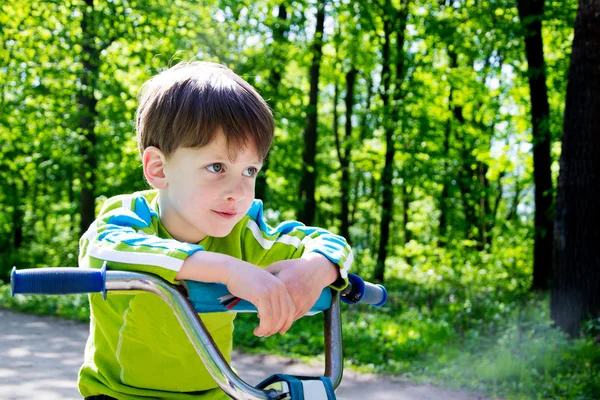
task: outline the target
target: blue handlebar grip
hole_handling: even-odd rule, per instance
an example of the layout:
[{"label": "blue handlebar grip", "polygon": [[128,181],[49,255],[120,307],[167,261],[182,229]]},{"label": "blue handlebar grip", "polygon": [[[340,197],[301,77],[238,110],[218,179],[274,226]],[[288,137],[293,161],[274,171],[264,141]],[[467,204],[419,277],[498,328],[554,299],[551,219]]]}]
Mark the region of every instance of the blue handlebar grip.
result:
[{"label": "blue handlebar grip", "polygon": [[39,294],[52,295],[86,293],[102,293],[104,299],[106,299],[106,261],[101,269],[65,268],[41,268],[18,270],[14,267],[11,273],[11,295],[20,294]]},{"label": "blue handlebar grip", "polygon": [[349,274],[348,277],[349,285],[352,289],[347,293],[342,295],[341,299],[344,303],[349,304],[366,303],[378,307],[384,305],[386,302],[388,297],[387,290],[381,285],[377,285],[364,281],[360,276],[353,274]]},{"label": "blue handlebar grip", "polygon": [[387,291],[383,285],[377,284],[378,285],[367,282],[364,282],[365,288],[365,292],[362,300],[360,301],[378,307],[382,306],[386,303],[388,296]]}]

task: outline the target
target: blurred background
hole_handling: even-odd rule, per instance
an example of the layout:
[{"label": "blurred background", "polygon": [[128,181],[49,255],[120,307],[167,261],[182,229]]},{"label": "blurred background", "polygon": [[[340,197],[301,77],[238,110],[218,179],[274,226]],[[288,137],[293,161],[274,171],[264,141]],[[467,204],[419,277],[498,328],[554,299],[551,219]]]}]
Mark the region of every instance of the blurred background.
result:
[{"label": "blurred background", "polygon": [[[355,273],[387,285],[391,296],[387,305],[376,312],[363,308],[345,310],[346,361],[357,368],[474,389],[489,395],[524,398],[600,398],[600,306],[595,283],[575,301],[555,295],[570,274],[553,242],[563,131],[585,132],[565,119],[568,75],[578,8],[576,0],[409,0],[203,1],[163,0],[61,1],[3,0],[0,19],[0,279],[7,283],[11,267],[77,266],[78,237],[86,230],[105,198],[146,188],[135,140],[134,119],[137,93],[144,80],[181,61],[200,60],[224,63],[257,88],[273,110],[277,127],[274,144],[257,184],[257,198],[262,198],[271,224],[291,218],[346,236],[355,250]],[[319,355],[322,341],[320,321],[299,321],[284,338],[254,338],[247,315],[236,326],[238,345],[247,350],[297,355]],[[86,297],[11,299],[6,284],[0,290],[0,306],[87,319]],[[599,275],[597,260],[581,266],[584,278]],[[564,320],[563,314],[577,314],[575,320]]]}]

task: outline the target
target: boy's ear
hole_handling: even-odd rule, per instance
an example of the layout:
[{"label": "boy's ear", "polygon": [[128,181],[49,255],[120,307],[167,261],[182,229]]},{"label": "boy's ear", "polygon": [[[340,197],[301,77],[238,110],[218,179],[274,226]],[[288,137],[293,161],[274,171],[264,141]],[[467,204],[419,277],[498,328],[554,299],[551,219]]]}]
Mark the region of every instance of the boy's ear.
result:
[{"label": "boy's ear", "polygon": [[166,162],[166,158],[160,149],[153,146],[149,146],[144,151],[142,156],[144,176],[150,185],[157,189],[162,189],[167,187],[167,179],[164,170]]}]

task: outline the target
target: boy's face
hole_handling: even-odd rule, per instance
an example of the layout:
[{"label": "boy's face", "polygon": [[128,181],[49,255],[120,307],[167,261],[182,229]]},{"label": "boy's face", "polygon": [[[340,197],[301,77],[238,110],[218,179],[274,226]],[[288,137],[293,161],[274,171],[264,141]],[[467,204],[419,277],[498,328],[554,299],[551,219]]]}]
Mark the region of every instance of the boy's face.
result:
[{"label": "boy's face", "polygon": [[160,191],[159,204],[162,223],[170,234],[178,240],[196,244],[206,236],[221,237],[228,235],[236,224],[246,215],[254,199],[256,175],[262,165],[253,143],[236,153],[234,162],[229,159],[230,154],[224,134],[219,133],[209,145],[197,149],[187,148],[178,148],[164,164],[163,168],[166,184]]}]

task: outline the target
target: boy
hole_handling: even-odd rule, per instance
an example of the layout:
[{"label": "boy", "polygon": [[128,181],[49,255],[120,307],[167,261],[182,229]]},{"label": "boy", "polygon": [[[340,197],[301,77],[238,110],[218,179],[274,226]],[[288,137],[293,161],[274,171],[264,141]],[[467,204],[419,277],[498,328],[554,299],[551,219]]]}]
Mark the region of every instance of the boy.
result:
[{"label": "boy", "polygon": [[[250,85],[228,69],[217,64],[193,62],[180,64],[154,77],[143,86],[136,116],[137,137],[145,177],[153,190],[115,197],[106,201],[97,219],[80,240],[79,267],[99,268],[105,260],[111,269],[130,270],[155,274],[174,284],[184,280],[225,283],[232,294],[252,302],[257,308],[261,322],[254,332],[259,337],[286,333],[293,321],[308,312],[325,286],[343,287],[353,258],[345,239],[320,229],[307,227],[297,222],[286,222],[273,229],[264,222],[262,202],[254,199],[255,178],[270,147],[274,129],[272,115],[266,103]],[[228,398],[215,384],[168,306],[153,294],[109,296],[105,302],[99,294],[90,294],[91,316],[90,333],[78,384],[83,397],[94,399],[118,398],[221,399]],[[230,362],[234,313],[202,314],[202,320],[226,359]]]}]

